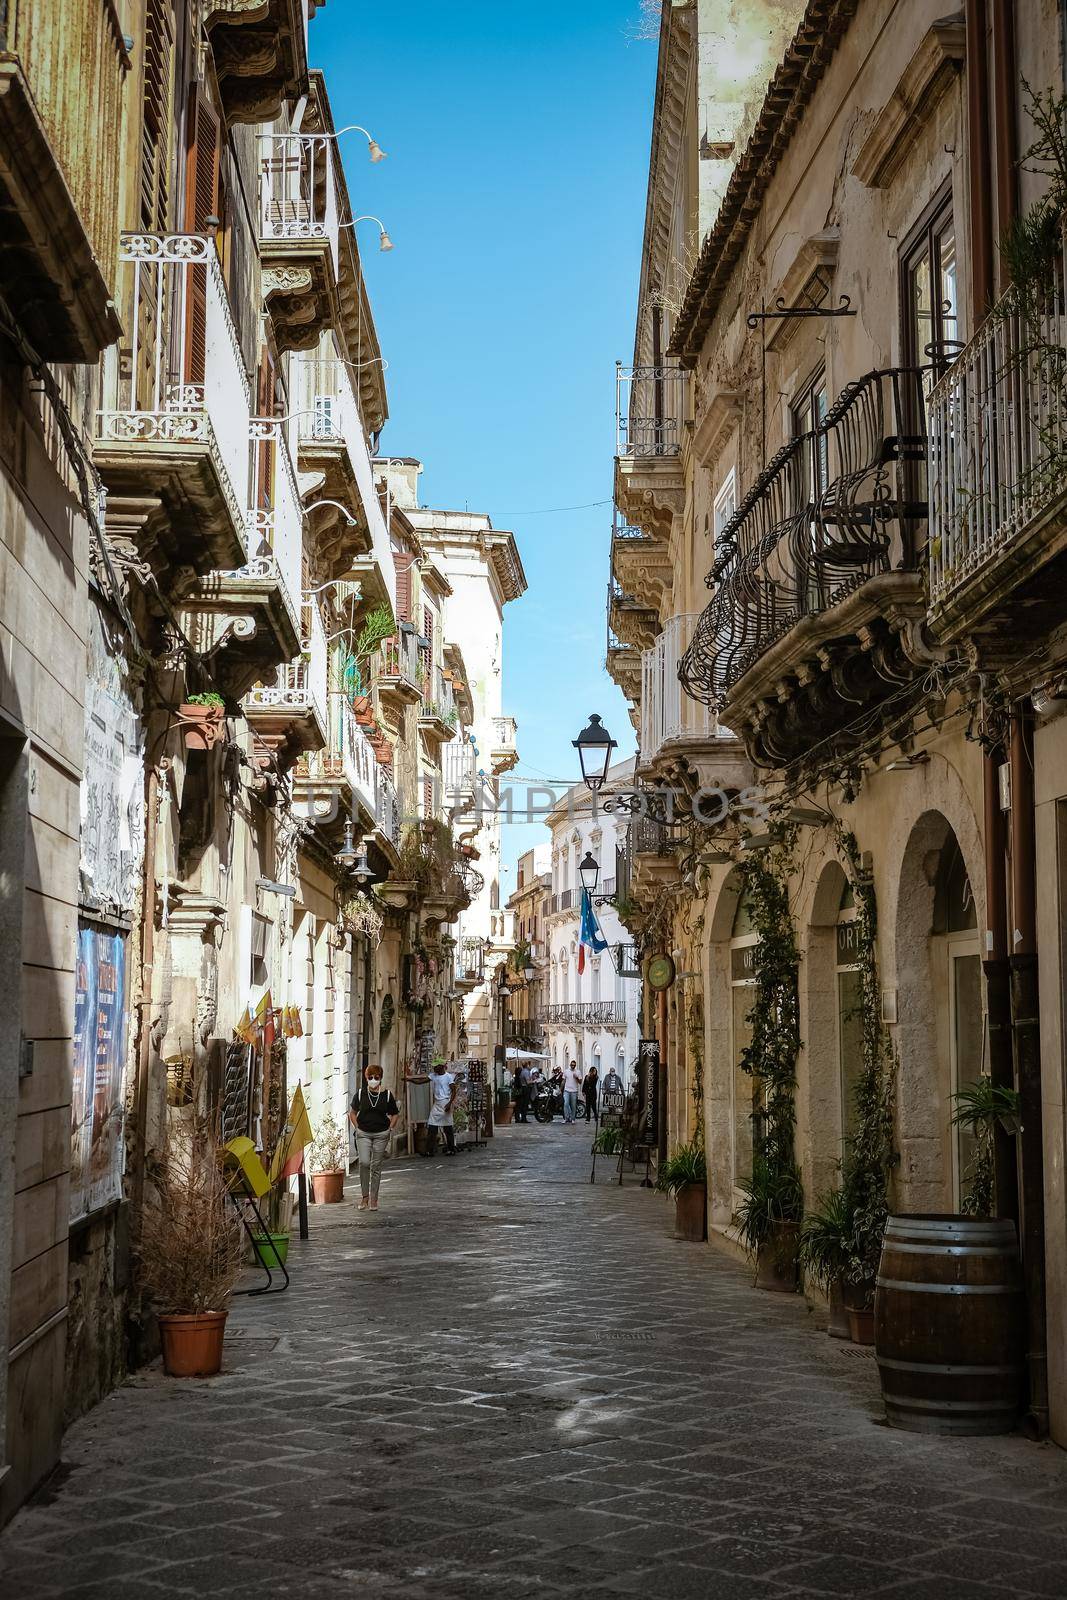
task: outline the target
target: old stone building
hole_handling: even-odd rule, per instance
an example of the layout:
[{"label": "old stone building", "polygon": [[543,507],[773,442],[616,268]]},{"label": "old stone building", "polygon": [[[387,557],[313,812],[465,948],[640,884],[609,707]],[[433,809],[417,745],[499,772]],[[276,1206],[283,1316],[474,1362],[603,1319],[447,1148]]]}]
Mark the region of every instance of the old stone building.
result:
[{"label": "old stone building", "polygon": [[[363,129],[336,130],[324,77],[308,65],[316,1],[92,0],[69,6],[23,0],[0,15],[0,591],[4,981],[22,1011],[0,1046],[0,1513],[5,1518],[56,1462],[64,1421],[86,1409],[153,1347],[152,1319],[138,1289],[135,1248],[151,1159],[169,1114],[198,1094],[217,1114],[224,1137],[246,1134],[269,1155],[298,1083],[315,1119],[344,1112],[366,1062],[380,1059],[403,1105],[403,1075],[435,1053],[457,1051],[463,1026],[461,913],[488,892],[457,836],[485,711],[466,665],[468,617],[448,608],[458,580],[445,553],[393,496],[377,449],[388,415],[383,363],[359,251],[349,181],[380,185],[382,148]],[[511,535],[477,536],[488,565],[514,597],[525,581]]]},{"label": "old stone building", "polygon": [[1053,3],[969,5],[957,16],[932,2],[815,0],[745,7],[757,44],[734,60],[713,43],[733,5],[664,6],[634,367],[621,370],[608,667],[633,703],[646,815],[633,835],[634,929],[647,954],[672,951],[689,974],[659,998],[659,1038],[668,1076],[665,1144],[703,1136],[709,1161],[709,1227],[726,1243],[775,1113],[746,1055],[753,1026],[784,1028],[760,986],[771,957],[792,967],[797,1002],[788,1134],[807,1209],[835,1185],[859,1133],[857,1081],[873,1071],[893,1120],[885,1173],[892,1208],[951,1213],[972,1202],[976,1150],[953,1121],[956,1092],[985,1079],[1019,1095],[1021,1133],[994,1132],[997,1211],[1018,1221],[1027,1287],[1032,1425],[1067,1443],[1067,1369],[1059,1329],[1067,1297],[1062,965],[1064,764],[1063,673],[1063,192],[1052,161],[1022,154],[1064,123],[1061,15]]}]

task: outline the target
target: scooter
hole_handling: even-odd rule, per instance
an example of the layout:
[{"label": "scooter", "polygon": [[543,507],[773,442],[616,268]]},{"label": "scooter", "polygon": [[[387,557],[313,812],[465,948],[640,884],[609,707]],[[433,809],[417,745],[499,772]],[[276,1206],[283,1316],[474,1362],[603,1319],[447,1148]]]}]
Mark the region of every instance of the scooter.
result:
[{"label": "scooter", "polygon": [[543,1124],[551,1123],[555,1116],[564,1114],[564,1107],[562,1086],[551,1081],[547,1081],[537,1085],[532,1102],[532,1109],[536,1120]]}]

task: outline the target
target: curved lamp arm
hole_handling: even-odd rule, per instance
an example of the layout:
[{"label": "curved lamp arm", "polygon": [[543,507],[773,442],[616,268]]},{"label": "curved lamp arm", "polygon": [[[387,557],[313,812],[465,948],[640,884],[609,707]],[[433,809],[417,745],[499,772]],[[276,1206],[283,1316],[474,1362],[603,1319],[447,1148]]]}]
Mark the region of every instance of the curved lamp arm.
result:
[{"label": "curved lamp arm", "polygon": [[384,252],[391,251],[394,245],[384,225],[378,217],[370,214],[364,214],[338,225],[340,229],[353,228],[360,222],[367,220],[374,222],[379,227],[380,233],[380,250]]},{"label": "curved lamp arm", "polygon": [[330,137],[337,138],[350,131],[359,131],[365,136],[368,142],[368,154],[372,163],[379,163],[386,158],[387,153],[383,150],[367,129],[360,125],[352,124],[335,131]]}]

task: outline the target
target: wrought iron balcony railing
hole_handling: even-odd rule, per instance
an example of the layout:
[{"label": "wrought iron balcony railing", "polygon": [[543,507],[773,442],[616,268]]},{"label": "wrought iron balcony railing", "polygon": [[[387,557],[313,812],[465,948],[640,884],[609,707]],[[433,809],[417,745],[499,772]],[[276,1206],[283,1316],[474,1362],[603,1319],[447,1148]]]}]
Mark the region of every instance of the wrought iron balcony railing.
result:
[{"label": "wrought iron balcony railing", "polygon": [[891,570],[916,571],[924,552],[926,517],[926,449],[923,371],[899,367],[871,372],[845,388],[819,428],[790,441],[779,451],[753,485],[722,534],[720,551],[707,581],[715,596],[700,618],[678,672],[688,695],[720,710],[734,685],[766,650],[806,616],[830,610],[870,578]]},{"label": "wrought iron balcony railing", "polygon": [[336,267],[340,218],[334,168],[334,139],[329,133],[296,133],[262,134],[260,141],[260,175],[259,218],[260,238],[266,242],[321,240],[328,244]]},{"label": "wrought iron balcony railing", "polygon": [[596,1001],[559,1003],[550,1004],[545,1009],[544,1014],[546,1022],[574,1026],[611,1026],[626,1025],[626,1009],[625,1002],[617,1000]]},{"label": "wrought iron balcony railing", "polygon": [[930,469],[930,600],[935,607],[1005,549],[1067,488],[1067,402],[1064,383],[1067,370],[1067,273],[1062,247],[1046,287],[1026,297],[1011,289],[933,389],[929,401]]},{"label": "wrought iron balcony railing", "polygon": [[676,456],[680,453],[684,415],[686,371],[679,366],[670,365],[625,367],[616,363],[616,457],[649,458]]},{"label": "wrought iron balcony railing", "polygon": [[685,739],[697,742],[714,740],[720,733],[716,717],[707,706],[694,701],[684,693],[678,675],[679,665],[692,638],[699,617],[685,613],[669,619],[653,645],[642,653],[642,674],[640,744],[641,759],[646,762],[654,760],[667,742]]}]

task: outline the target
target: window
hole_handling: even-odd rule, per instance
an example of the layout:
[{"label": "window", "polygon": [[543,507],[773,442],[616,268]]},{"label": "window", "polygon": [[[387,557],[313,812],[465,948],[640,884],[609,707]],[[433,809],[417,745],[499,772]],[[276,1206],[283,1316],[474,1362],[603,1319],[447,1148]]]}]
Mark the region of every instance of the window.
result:
[{"label": "window", "polygon": [[[795,398],[792,407],[792,417],[794,437],[815,433],[825,420],[828,408],[828,398],[825,370],[821,368]],[[825,435],[821,435],[816,439],[811,439],[805,449],[804,472],[809,503],[813,505],[820,499],[828,484],[827,445]]]},{"label": "window", "polygon": [[904,365],[929,368],[928,388],[960,348],[957,250],[950,189],[942,193],[928,209],[906,241],[901,256],[901,290],[902,352]]},{"label": "window", "polygon": [[730,946],[731,974],[731,1037],[733,1066],[733,1178],[735,1184],[751,1175],[755,1124],[760,1108],[760,1084],[754,1076],[741,1069],[742,1054],[752,1039],[749,1015],[755,1001],[755,976],[754,953],[759,938],[753,927],[749,901],[742,896],[736,909]]},{"label": "window", "polygon": [[858,926],[854,893],[851,884],[846,883],[840,903],[836,931],[836,978],[842,1139],[846,1144],[856,1129],[855,1089],[863,1067],[862,975],[858,963]]},{"label": "window", "polygon": [[732,468],[716,494],[714,502],[714,538],[717,546],[721,533],[737,511],[736,472]]}]

